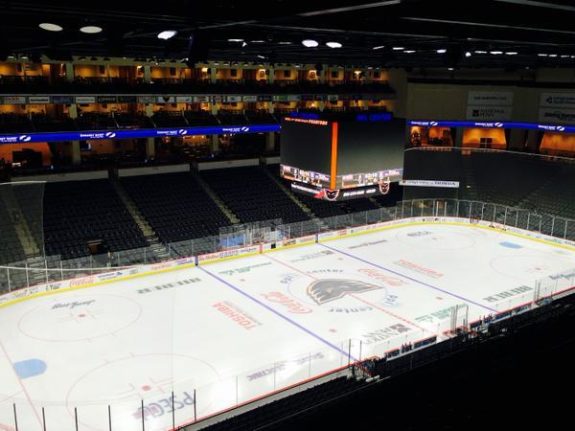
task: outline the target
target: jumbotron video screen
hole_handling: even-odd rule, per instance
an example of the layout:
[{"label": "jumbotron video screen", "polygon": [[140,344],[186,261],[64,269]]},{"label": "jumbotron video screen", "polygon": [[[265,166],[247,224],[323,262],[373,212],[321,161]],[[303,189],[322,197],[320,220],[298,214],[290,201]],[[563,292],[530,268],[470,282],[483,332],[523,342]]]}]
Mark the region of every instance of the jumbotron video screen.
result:
[{"label": "jumbotron video screen", "polygon": [[391,113],[331,115],[323,115],[315,113],[293,113],[283,119],[281,137],[281,176],[292,182],[292,189],[296,192],[312,195],[317,198],[329,200],[343,200],[387,193],[391,183],[401,180],[403,171],[403,158],[405,143],[405,121],[392,118]]}]

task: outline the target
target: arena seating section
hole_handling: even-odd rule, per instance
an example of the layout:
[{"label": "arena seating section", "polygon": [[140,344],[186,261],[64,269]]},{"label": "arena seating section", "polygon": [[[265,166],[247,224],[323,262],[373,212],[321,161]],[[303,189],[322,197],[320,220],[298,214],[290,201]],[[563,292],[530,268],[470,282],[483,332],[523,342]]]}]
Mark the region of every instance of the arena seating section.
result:
[{"label": "arena seating section", "polygon": [[121,183],[155,231],[162,242],[167,243],[219,234],[220,227],[228,225],[229,221],[212,199],[189,173],[175,173],[169,174],[129,177],[121,179]]},{"label": "arena seating section", "polygon": [[[575,191],[571,185],[575,176],[575,164],[568,161],[546,159],[522,155],[477,151],[462,156],[459,151],[410,151],[410,159],[424,162],[420,173],[424,178],[433,171],[442,179],[460,179],[462,183],[458,198],[476,200],[526,208],[536,213],[575,218]],[[61,255],[65,259],[90,255],[86,242],[101,239],[105,250],[116,251],[145,247],[149,245],[108,179],[61,183],[46,184],[44,224],[47,255]],[[304,221],[317,217],[345,216],[392,205],[403,197],[401,188],[394,186],[388,195],[333,203],[322,201],[300,194],[292,194],[303,206],[298,205],[280,186],[279,169],[278,164],[265,167],[256,166],[201,171],[197,173],[241,223],[278,219],[285,223]],[[230,221],[195,177],[189,173],[175,173],[121,178],[120,183],[164,244],[217,235],[222,227],[230,225]],[[3,248],[0,259],[5,262],[25,259],[15,230],[6,228],[4,234],[15,247]],[[543,227],[550,230],[549,217],[543,221]],[[575,235],[575,226],[569,226],[568,234]],[[0,214],[2,220],[9,220],[8,215]],[[289,183],[284,182],[285,189],[289,189]]]},{"label": "arena seating section", "polygon": [[269,178],[262,168],[254,166],[201,172],[202,177],[220,197],[231,211],[244,223],[264,220],[281,219],[285,224],[310,219],[297,204],[291,200],[279,186]]},{"label": "arena seating section", "polygon": [[300,94],[308,92],[323,94],[332,94],[336,91],[341,94],[376,93],[385,94],[395,94],[393,90],[387,81],[381,81],[369,83],[353,82],[332,82],[324,84],[311,81],[284,80],[273,83],[244,80],[219,80],[214,83],[207,81],[184,79],[155,79],[150,83],[139,79],[131,81],[121,78],[77,77],[72,81],[62,78],[49,79],[45,77],[3,75],[0,85],[0,93],[29,94],[196,94]]},{"label": "arena seating section", "polygon": [[213,431],[225,431],[229,430],[240,431],[251,431],[260,427],[265,428],[265,424],[271,424],[277,421],[296,412],[304,411],[311,406],[315,406],[335,398],[343,396],[350,393],[366,384],[363,380],[348,379],[347,377],[340,377],[333,380],[306,390],[293,397],[281,399],[277,401],[267,404],[265,409],[256,409],[244,414],[215,425],[207,427],[206,430]]},{"label": "arena seating section", "polygon": [[44,201],[45,205],[44,223],[46,250],[47,255],[61,255],[65,259],[86,256],[90,254],[86,242],[93,240],[102,240],[104,247],[111,251],[116,251],[146,247],[147,243],[140,230],[108,180],[91,180],[46,184]]},{"label": "arena seating section", "polygon": [[533,157],[518,156],[514,154],[474,152],[469,156],[462,157],[471,157],[472,173],[477,189],[478,199],[487,202],[493,202],[511,206],[518,206],[534,191],[552,179],[559,166],[557,163],[548,161]]},{"label": "arena seating section", "polygon": [[0,205],[0,234],[3,238],[0,238],[0,264],[7,264],[24,260],[25,258],[24,252],[20,244],[20,241],[16,232],[11,215],[8,212],[5,205]]}]

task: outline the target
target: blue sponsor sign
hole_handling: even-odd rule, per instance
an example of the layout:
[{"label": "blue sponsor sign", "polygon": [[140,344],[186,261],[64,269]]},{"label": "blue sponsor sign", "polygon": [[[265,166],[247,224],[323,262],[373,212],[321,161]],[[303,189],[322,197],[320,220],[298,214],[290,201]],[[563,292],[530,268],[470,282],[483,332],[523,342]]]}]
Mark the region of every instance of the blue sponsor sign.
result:
[{"label": "blue sponsor sign", "polygon": [[363,122],[380,122],[391,121],[392,117],[392,113],[390,112],[387,112],[383,113],[361,114],[356,114],[356,121]]},{"label": "blue sponsor sign", "polygon": [[70,141],[89,140],[120,139],[131,139],[155,137],[173,136],[178,137],[200,135],[208,135],[246,133],[255,133],[278,132],[280,129],[280,125],[274,124],[269,125],[231,126],[201,127],[179,128],[145,129],[118,130],[100,131],[78,131],[46,133],[36,133],[6,134],[0,135],[0,144]]},{"label": "blue sponsor sign", "polygon": [[411,126],[434,127],[487,128],[521,129],[569,133],[575,133],[575,126],[553,125],[535,123],[517,122],[485,122],[463,121],[452,121],[412,120],[407,123]]}]

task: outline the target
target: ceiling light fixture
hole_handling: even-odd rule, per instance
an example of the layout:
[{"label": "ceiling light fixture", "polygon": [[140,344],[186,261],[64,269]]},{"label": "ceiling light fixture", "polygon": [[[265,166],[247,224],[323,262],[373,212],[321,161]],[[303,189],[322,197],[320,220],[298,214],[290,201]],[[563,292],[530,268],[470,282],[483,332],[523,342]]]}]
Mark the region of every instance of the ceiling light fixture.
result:
[{"label": "ceiling light fixture", "polygon": [[379,50],[385,48],[385,46],[383,45],[379,45],[381,46],[375,46],[371,49],[375,50]]},{"label": "ceiling light fixture", "polygon": [[546,53],[538,53],[537,56],[540,57],[548,57],[548,54]]},{"label": "ceiling light fixture", "polygon": [[445,54],[447,51],[447,49],[443,48],[441,49],[437,49],[436,52],[438,54]]},{"label": "ceiling light fixture", "polygon": [[87,34],[97,34],[103,31],[102,27],[91,25],[89,26],[85,26],[80,28],[80,32]]},{"label": "ceiling light fixture", "polygon": [[341,43],[337,42],[327,42],[326,45],[327,46],[331,48],[342,48],[343,45]]},{"label": "ceiling light fixture", "polygon": [[501,51],[494,50],[489,52],[491,53],[489,54],[494,55],[501,55],[504,53]]},{"label": "ceiling light fixture", "polygon": [[265,43],[265,41],[263,40],[253,40],[249,42],[253,43]]},{"label": "ceiling light fixture", "polygon": [[506,55],[511,56],[518,55],[518,52],[514,51],[509,51],[505,53]]},{"label": "ceiling light fixture", "polygon": [[472,56],[472,53],[469,51],[468,50],[465,54],[465,57],[468,58]]},{"label": "ceiling light fixture", "polygon": [[401,51],[405,49],[404,47],[396,46],[397,47],[392,47],[392,50],[397,51]]},{"label": "ceiling light fixture", "polygon": [[290,45],[293,43],[289,41],[281,41],[277,43],[280,45]]},{"label": "ceiling light fixture", "polygon": [[248,43],[244,41],[243,43],[242,41],[242,47],[246,47],[248,44]]},{"label": "ceiling light fixture", "polygon": [[241,43],[239,42],[244,42],[244,39],[238,38],[231,38],[227,40],[229,41],[227,42],[236,42]]},{"label": "ceiling light fixture", "polygon": [[549,57],[552,58],[556,58],[557,56],[557,54],[549,54]]},{"label": "ceiling light fixture", "polygon": [[409,54],[415,53],[417,51],[415,50],[405,50],[404,53]]},{"label": "ceiling light fixture", "polygon": [[175,30],[166,30],[161,32],[157,35],[158,39],[164,40],[168,40],[175,36],[177,33],[177,31]]},{"label": "ceiling light fixture", "polygon": [[63,27],[59,25],[52,23],[40,23],[38,27],[44,30],[54,32],[58,32],[63,31]]},{"label": "ceiling light fixture", "polygon": [[477,54],[487,54],[487,51],[481,50],[475,50],[474,53]]},{"label": "ceiling light fixture", "polygon": [[317,47],[320,44],[315,40],[310,39],[306,39],[302,41],[302,45],[309,48]]}]

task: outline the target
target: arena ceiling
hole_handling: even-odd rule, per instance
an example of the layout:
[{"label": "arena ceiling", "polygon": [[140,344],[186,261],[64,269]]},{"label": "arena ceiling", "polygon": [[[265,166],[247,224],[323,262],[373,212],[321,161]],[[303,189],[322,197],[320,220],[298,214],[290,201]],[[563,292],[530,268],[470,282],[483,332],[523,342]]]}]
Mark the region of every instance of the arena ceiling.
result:
[{"label": "arena ceiling", "polygon": [[[71,55],[138,58],[143,59],[176,59],[234,61],[344,65],[372,65],[394,67],[525,67],[547,66],[572,67],[575,63],[575,4],[569,0],[386,0],[382,1],[356,0],[249,0],[159,0],[154,2],[107,0],[91,1],[61,0],[52,4],[30,0],[0,1],[2,24],[0,31],[0,57],[11,55],[37,58],[41,53],[55,60],[63,60]],[[55,32],[39,29],[41,23],[57,24],[63,30]],[[178,34],[168,40],[159,39],[158,34],[165,30],[175,30]],[[80,32],[79,27],[100,27],[102,32],[89,34]],[[309,48],[302,45],[304,39],[316,40],[319,46]],[[342,48],[329,48],[327,42],[341,44]]]}]

